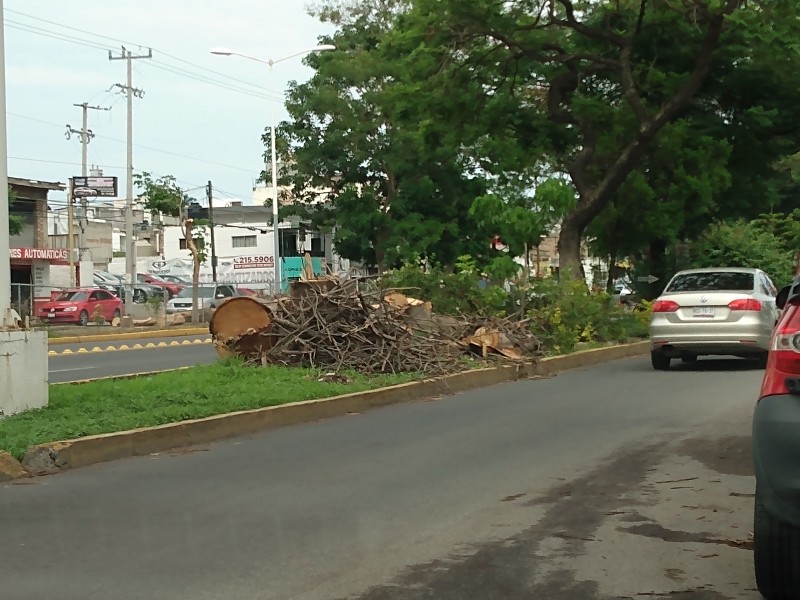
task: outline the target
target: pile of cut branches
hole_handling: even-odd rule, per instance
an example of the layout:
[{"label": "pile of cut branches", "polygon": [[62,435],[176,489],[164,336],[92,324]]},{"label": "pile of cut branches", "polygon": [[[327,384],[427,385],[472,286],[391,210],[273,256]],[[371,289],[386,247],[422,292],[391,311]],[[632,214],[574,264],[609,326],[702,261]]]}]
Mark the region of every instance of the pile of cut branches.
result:
[{"label": "pile of cut branches", "polygon": [[323,368],[331,371],[351,370],[366,374],[381,373],[417,372],[429,375],[440,375],[464,370],[464,356],[473,355],[486,360],[499,356],[514,360],[530,360],[539,355],[539,344],[527,325],[501,319],[439,317],[431,314],[429,303],[405,296],[398,290],[378,290],[367,293],[355,291],[338,283],[308,288],[301,293],[269,303],[250,298],[233,298],[221,304],[212,317],[210,328],[221,355],[236,354],[253,363]]}]

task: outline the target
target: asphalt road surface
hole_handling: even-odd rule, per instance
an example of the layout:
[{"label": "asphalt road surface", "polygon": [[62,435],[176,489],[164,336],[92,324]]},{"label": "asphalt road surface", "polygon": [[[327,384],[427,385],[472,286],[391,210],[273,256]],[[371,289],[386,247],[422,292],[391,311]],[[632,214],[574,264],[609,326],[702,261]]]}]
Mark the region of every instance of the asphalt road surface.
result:
[{"label": "asphalt road surface", "polygon": [[749,450],[750,417],[762,373],[746,362],[701,361],[695,366],[654,373],[645,359],[635,358],[570,372],[549,379],[511,383],[426,402],[417,402],[277,430],[202,447],[115,462],[0,486],[0,596],[5,600],[75,599],[266,600],[591,600],[667,598],[685,600],[756,599],[750,540],[753,486]]},{"label": "asphalt road surface", "polygon": [[[61,352],[68,349],[75,353],[66,355],[50,356],[48,361],[50,383],[59,383],[101,377],[124,375],[212,363],[218,359],[212,344],[191,344],[194,340],[205,340],[211,336],[189,336],[187,337],[163,337],[113,342],[68,344],[51,346],[50,350]],[[118,347],[124,345],[128,346],[177,342],[185,342],[190,344],[137,350],[126,350],[91,352],[94,347],[105,348],[109,346]],[[81,349],[85,349],[90,352],[77,353]]]}]

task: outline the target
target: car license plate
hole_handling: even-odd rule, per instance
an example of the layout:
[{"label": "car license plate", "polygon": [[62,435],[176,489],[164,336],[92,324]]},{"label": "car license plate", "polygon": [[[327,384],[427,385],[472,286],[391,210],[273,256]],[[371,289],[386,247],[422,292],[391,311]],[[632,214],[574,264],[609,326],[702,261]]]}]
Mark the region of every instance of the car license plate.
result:
[{"label": "car license plate", "polygon": [[715,311],[714,307],[693,307],[693,313],[694,317],[699,317],[704,318],[715,317]]}]

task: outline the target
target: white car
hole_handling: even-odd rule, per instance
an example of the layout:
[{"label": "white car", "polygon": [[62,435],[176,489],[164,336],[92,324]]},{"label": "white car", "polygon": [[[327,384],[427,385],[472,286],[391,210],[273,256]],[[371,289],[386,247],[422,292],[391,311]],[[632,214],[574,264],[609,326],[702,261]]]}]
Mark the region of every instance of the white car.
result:
[{"label": "white car", "polygon": [[[240,296],[234,286],[227,284],[202,284],[197,287],[198,295],[198,309],[214,309],[219,303],[227,298]],[[167,314],[190,311],[192,310],[192,300],[193,294],[191,285],[184,288],[173,298],[168,301],[166,308]]]},{"label": "white car", "polygon": [[652,367],[657,370],[668,370],[672,359],[679,358],[686,362],[693,362],[701,355],[727,355],[764,360],[770,347],[771,336],[779,314],[776,304],[776,288],[766,273],[758,269],[746,268],[707,268],[681,271],[670,280],[661,296],[653,303],[650,330]]}]

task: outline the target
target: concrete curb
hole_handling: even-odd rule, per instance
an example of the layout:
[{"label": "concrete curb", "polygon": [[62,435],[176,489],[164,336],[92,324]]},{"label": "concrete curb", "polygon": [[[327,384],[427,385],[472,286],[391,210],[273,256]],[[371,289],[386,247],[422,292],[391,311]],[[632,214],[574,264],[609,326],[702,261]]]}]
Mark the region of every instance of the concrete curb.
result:
[{"label": "concrete curb", "polygon": [[189,340],[184,338],[192,337],[188,334],[183,336],[183,341],[173,340],[169,342],[162,341],[157,343],[153,342],[149,342],[143,345],[138,343],[130,345],[126,344],[110,345],[104,347],[96,346],[90,348],[87,346],[74,350],[70,349],[56,350],[51,349],[47,352],[49,357],[106,352],[126,351],[150,349],[175,348],[181,346],[183,347],[195,345],[208,345],[213,343],[211,338]]},{"label": "concrete curb", "polygon": [[209,331],[207,327],[192,327],[194,328],[172,329],[155,329],[146,331],[123,333],[98,334],[75,336],[67,336],[59,338],[53,338],[48,340],[48,346],[81,343],[122,341],[129,340],[168,337],[178,337],[196,335],[208,335]]},{"label": "concrete curb", "polygon": [[181,371],[196,368],[191,366],[184,366],[174,368],[150,371],[146,371],[121,375],[114,375],[76,380],[50,383],[49,386],[72,385],[79,385],[101,381],[120,380],[125,380],[134,379],[142,377],[147,377],[163,373]]},{"label": "concrete curb", "polygon": [[584,367],[599,363],[644,354],[651,348],[649,341],[588,350],[544,359],[534,364],[505,366],[469,371],[439,378],[408,383],[370,391],[226,414],[152,427],[42,444],[28,448],[22,462],[23,467],[29,475],[43,475],[127,457],[138,456],[260,432],[268,429],[314,421],[326,418],[364,411],[374,408],[443,395],[449,395],[501,383],[551,375],[563,370]]}]

